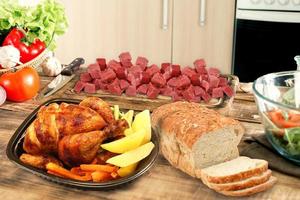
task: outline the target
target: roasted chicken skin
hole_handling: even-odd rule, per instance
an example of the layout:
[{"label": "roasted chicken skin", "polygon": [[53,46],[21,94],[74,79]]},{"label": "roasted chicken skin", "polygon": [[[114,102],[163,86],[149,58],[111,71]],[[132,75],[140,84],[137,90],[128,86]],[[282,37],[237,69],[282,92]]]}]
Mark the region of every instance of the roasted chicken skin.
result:
[{"label": "roasted chicken skin", "polygon": [[42,169],[46,169],[46,165],[51,162],[56,164],[62,166],[62,162],[58,160],[58,159],[53,156],[47,155],[33,155],[24,153],[20,156],[20,160],[24,163],[34,167]]},{"label": "roasted chicken skin", "polygon": [[55,103],[48,106],[42,107],[38,113],[37,117],[33,123],[29,127],[26,132],[23,147],[26,152],[32,154],[38,154],[57,153],[57,148],[58,142],[63,136],[68,135],[92,131],[97,130],[104,128],[107,124],[102,117],[95,111],[90,108],[83,106],[63,103],[59,105]]}]

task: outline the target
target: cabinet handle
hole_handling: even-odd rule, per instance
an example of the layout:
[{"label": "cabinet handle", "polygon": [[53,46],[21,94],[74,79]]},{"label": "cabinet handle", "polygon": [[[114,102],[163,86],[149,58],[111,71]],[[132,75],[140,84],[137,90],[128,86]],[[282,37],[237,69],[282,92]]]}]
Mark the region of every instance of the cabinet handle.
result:
[{"label": "cabinet handle", "polygon": [[199,11],[200,9],[199,16],[199,24],[200,26],[204,26],[205,24],[206,7],[206,0],[200,0],[200,7]]},{"label": "cabinet handle", "polygon": [[163,0],[162,5],[163,3],[162,8],[162,13],[163,11],[162,16],[162,28],[163,30],[167,30],[168,28],[168,7],[169,1],[167,0]]}]

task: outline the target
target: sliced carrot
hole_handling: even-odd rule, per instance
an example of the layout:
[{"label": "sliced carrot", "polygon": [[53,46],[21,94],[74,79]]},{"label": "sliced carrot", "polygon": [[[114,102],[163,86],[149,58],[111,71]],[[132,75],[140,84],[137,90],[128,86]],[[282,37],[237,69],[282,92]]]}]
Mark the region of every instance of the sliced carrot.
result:
[{"label": "sliced carrot", "polygon": [[105,165],[93,164],[83,164],[81,165],[80,166],[81,170],[86,171],[98,171],[109,172],[109,173],[117,171],[118,169],[117,167],[109,165]]},{"label": "sliced carrot", "polygon": [[86,174],[87,172],[82,170],[80,167],[74,167],[70,169],[71,173],[81,176],[87,175]]},{"label": "sliced carrot", "polygon": [[68,178],[81,181],[87,181],[91,180],[91,175],[87,173],[83,176],[81,176],[77,175],[66,169],[56,164],[50,162],[50,163],[47,164],[46,167],[47,170],[55,173],[66,178]]},{"label": "sliced carrot", "polygon": [[62,178],[66,178],[61,175],[53,171],[49,170],[46,172],[55,176],[61,177]]},{"label": "sliced carrot", "polygon": [[92,173],[91,174],[92,180],[95,182],[102,182],[107,181],[112,179],[112,177],[110,173],[102,171],[96,171]]}]

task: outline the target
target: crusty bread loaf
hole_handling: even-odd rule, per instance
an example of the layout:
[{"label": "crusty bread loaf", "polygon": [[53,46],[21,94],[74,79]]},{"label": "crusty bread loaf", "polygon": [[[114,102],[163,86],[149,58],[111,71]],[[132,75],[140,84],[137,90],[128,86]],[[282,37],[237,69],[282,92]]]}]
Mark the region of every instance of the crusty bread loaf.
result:
[{"label": "crusty bread loaf", "polygon": [[216,191],[227,196],[237,196],[235,197],[247,196],[260,192],[264,191],[270,188],[276,183],[277,179],[277,178],[273,176],[272,175],[268,181],[258,185],[251,187],[240,190],[230,191]]},{"label": "crusty bread loaf", "polygon": [[181,102],[177,102],[164,105],[154,110],[151,117],[153,129],[160,135],[160,144],[163,155],[171,164],[192,176],[200,178],[201,174],[201,169],[229,160],[236,158],[239,155],[237,147],[240,141],[244,131],[244,129],[239,122],[233,119],[222,116],[217,112],[195,103]]},{"label": "crusty bread loaf", "polygon": [[258,159],[253,159],[246,157],[242,156],[235,159],[222,163],[206,168],[201,171],[201,179],[205,182],[215,183],[219,184],[222,183],[226,183],[238,181],[254,176],[259,175],[268,170],[268,165],[267,161]]},{"label": "crusty bread loaf", "polygon": [[271,170],[268,170],[257,176],[249,177],[249,178],[234,182],[219,184],[214,183],[206,182],[205,183],[208,187],[217,191],[227,191],[240,190],[258,185],[268,181],[272,174]]}]

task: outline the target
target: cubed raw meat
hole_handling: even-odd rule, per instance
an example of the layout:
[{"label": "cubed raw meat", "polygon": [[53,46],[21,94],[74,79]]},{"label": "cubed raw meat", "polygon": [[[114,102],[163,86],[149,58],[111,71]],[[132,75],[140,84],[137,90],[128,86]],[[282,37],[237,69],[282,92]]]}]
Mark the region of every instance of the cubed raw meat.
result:
[{"label": "cubed raw meat", "polygon": [[189,86],[187,89],[182,92],[182,95],[185,100],[190,101],[193,99],[194,99],[195,96],[193,86]]},{"label": "cubed raw meat", "polygon": [[171,73],[170,71],[165,71],[163,74],[164,79],[167,81],[172,78]]},{"label": "cubed raw meat", "polygon": [[214,88],[218,87],[219,83],[219,78],[215,76],[211,75],[209,77],[209,82],[210,88]]},{"label": "cubed raw meat", "polygon": [[122,67],[120,64],[120,63],[115,60],[110,60],[108,63],[108,67],[112,69],[116,72],[119,68],[123,68]]},{"label": "cubed raw meat", "polygon": [[77,81],[77,82],[74,87],[74,90],[76,93],[80,93],[84,88],[86,83],[81,81]]},{"label": "cubed raw meat", "polygon": [[160,94],[164,95],[165,96],[172,96],[172,92],[174,91],[170,86],[166,86],[166,87],[160,89]]},{"label": "cubed raw meat", "polygon": [[96,91],[96,89],[95,84],[90,83],[86,83],[84,88],[84,92],[91,94],[95,93]]},{"label": "cubed raw meat", "polygon": [[214,75],[212,76],[219,77],[220,75],[220,70],[217,68],[209,67],[211,68],[207,68],[209,69],[207,70],[209,75]]},{"label": "cubed raw meat", "polygon": [[212,98],[222,98],[223,96],[223,91],[222,87],[217,87],[219,88],[213,88],[212,91]]},{"label": "cubed raw meat", "polygon": [[162,63],[161,66],[161,73],[163,74],[167,71],[168,71],[171,65],[170,63]]},{"label": "cubed raw meat", "polygon": [[[96,83],[99,85],[99,86],[101,90],[106,91],[107,91],[107,88],[108,84],[107,83],[103,83],[102,81]],[[98,78],[98,80],[99,80],[99,79]]]},{"label": "cubed raw meat", "polygon": [[142,71],[145,71],[147,67],[148,66],[138,65]]},{"label": "cubed raw meat", "polygon": [[148,88],[148,84],[144,84],[140,85],[137,89],[137,93],[142,94],[147,94]]},{"label": "cubed raw meat", "polygon": [[211,98],[211,96],[206,92],[204,93],[203,93],[201,97],[202,97],[202,98],[205,102],[209,102]]},{"label": "cubed raw meat", "polygon": [[146,71],[151,77],[155,74],[159,72],[160,72],[160,70],[157,65],[154,64],[152,65],[146,69]]},{"label": "cubed raw meat", "polygon": [[194,96],[193,99],[189,100],[192,102],[199,103],[201,101],[201,97],[199,96]]},{"label": "cubed raw meat", "polygon": [[201,84],[201,77],[197,74],[193,75],[192,75],[191,79],[190,77],[191,83],[195,86],[200,86]]},{"label": "cubed raw meat", "polygon": [[183,99],[184,98],[175,91],[173,91],[171,95],[173,101],[182,101]]},{"label": "cubed raw meat", "polygon": [[181,75],[183,76],[180,76],[177,82],[177,86],[175,87],[178,89],[184,89],[188,87],[191,83],[190,79],[185,75]]},{"label": "cubed raw meat", "polygon": [[132,85],[136,87],[140,85],[141,83],[141,78],[140,77],[136,78],[133,74],[129,73],[127,76],[127,79],[131,86]]},{"label": "cubed raw meat", "polygon": [[126,90],[130,85],[127,80],[122,80],[124,79],[120,80],[120,84],[119,82],[121,90]]},{"label": "cubed raw meat", "polygon": [[105,70],[107,66],[106,63],[106,59],[104,58],[97,58],[96,60],[98,64],[100,67],[101,71]]},{"label": "cubed raw meat", "polygon": [[151,77],[148,72],[142,72],[142,75],[141,84],[147,84],[151,81]]},{"label": "cubed raw meat", "polygon": [[196,96],[202,96],[203,93],[205,93],[204,89],[202,87],[198,86],[194,86],[194,92]]},{"label": "cubed raw meat", "polygon": [[208,73],[206,68],[204,67],[195,67],[196,72],[201,75],[204,75]]},{"label": "cubed raw meat", "polygon": [[210,87],[209,83],[205,80],[202,80],[201,85],[205,90],[207,92],[208,91]]},{"label": "cubed raw meat", "polygon": [[180,65],[173,65],[170,67],[171,77],[178,77],[181,73]]},{"label": "cubed raw meat", "polygon": [[132,59],[132,58],[129,52],[124,52],[120,54],[119,57],[120,61],[122,62],[127,61],[131,61]]},{"label": "cubed raw meat", "polygon": [[[118,83],[115,83],[115,81],[113,83],[109,84],[108,84],[107,88],[110,93],[117,95],[121,95],[122,93],[122,91]],[[114,79],[116,80],[118,79]]]},{"label": "cubed raw meat", "polygon": [[144,71],[138,66],[132,66],[132,67],[128,69],[129,73],[133,74],[135,77],[136,78],[140,78],[141,77],[141,73]]},{"label": "cubed raw meat", "polygon": [[118,79],[127,79],[127,73],[128,73],[126,68],[120,67],[115,71],[117,72],[115,72]]},{"label": "cubed raw meat", "polygon": [[100,89],[100,85],[101,79],[95,79],[91,82],[94,84],[95,84],[95,89],[98,90]]},{"label": "cubed raw meat", "polygon": [[147,66],[148,62],[148,59],[144,57],[139,56],[138,58],[137,56],[136,65],[144,66]]},{"label": "cubed raw meat", "polygon": [[223,86],[222,89],[225,94],[229,97],[235,96],[234,95],[234,89],[233,91],[232,87],[228,86]]},{"label": "cubed raw meat", "polygon": [[169,85],[171,87],[176,87],[177,86],[178,78],[176,77],[174,77],[170,79],[167,83],[167,85]]},{"label": "cubed raw meat", "polygon": [[111,69],[107,69],[107,70],[102,72],[101,74],[101,78],[102,82],[107,83],[112,82],[116,77],[116,73]]},{"label": "cubed raw meat", "polygon": [[92,78],[88,72],[83,72],[85,73],[81,73],[80,76],[80,80],[83,82],[91,82],[92,80]]},{"label": "cubed raw meat", "polygon": [[219,85],[217,86],[227,86],[228,84],[228,80],[224,77],[219,77]]},{"label": "cubed raw meat", "polygon": [[158,88],[164,87],[166,85],[166,81],[161,73],[158,73],[154,74],[154,75],[151,80],[152,83]]},{"label": "cubed raw meat", "polygon": [[131,61],[124,61],[122,63],[121,61],[121,65],[124,67],[129,68],[134,65],[132,63]]},{"label": "cubed raw meat", "polygon": [[160,90],[150,83],[148,88],[147,95],[149,99],[153,99],[157,98],[158,94],[159,96]]},{"label": "cubed raw meat", "polygon": [[101,70],[99,69],[88,68],[88,72],[92,78],[93,79],[99,79],[101,76]]},{"label": "cubed raw meat", "polygon": [[94,63],[89,65],[88,66],[88,71],[91,70],[100,70],[100,67],[98,63]]},{"label": "cubed raw meat", "polygon": [[201,80],[202,82],[202,80],[209,81],[209,76],[204,74],[202,74],[201,76],[200,74]]},{"label": "cubed raw meat", "polygon": [[137,92],[136,89],[136,87],[132,85],[130,85],[126,90],[126,92],[125,92],[127,96],[136,96]]},{"label": "cubed raw meat", "polygon": [[198,59],[193,62],[195,63],[193,63],[195,68],[200,67],[206,67],[206,63],[204,59]]},{"label": "cubed raw meat", "polygon": [[190,78],[195,75],[197,75],[194,69],[193,69],[189,67],[185,67],[182,71],[182,74],[188,76]]}]

